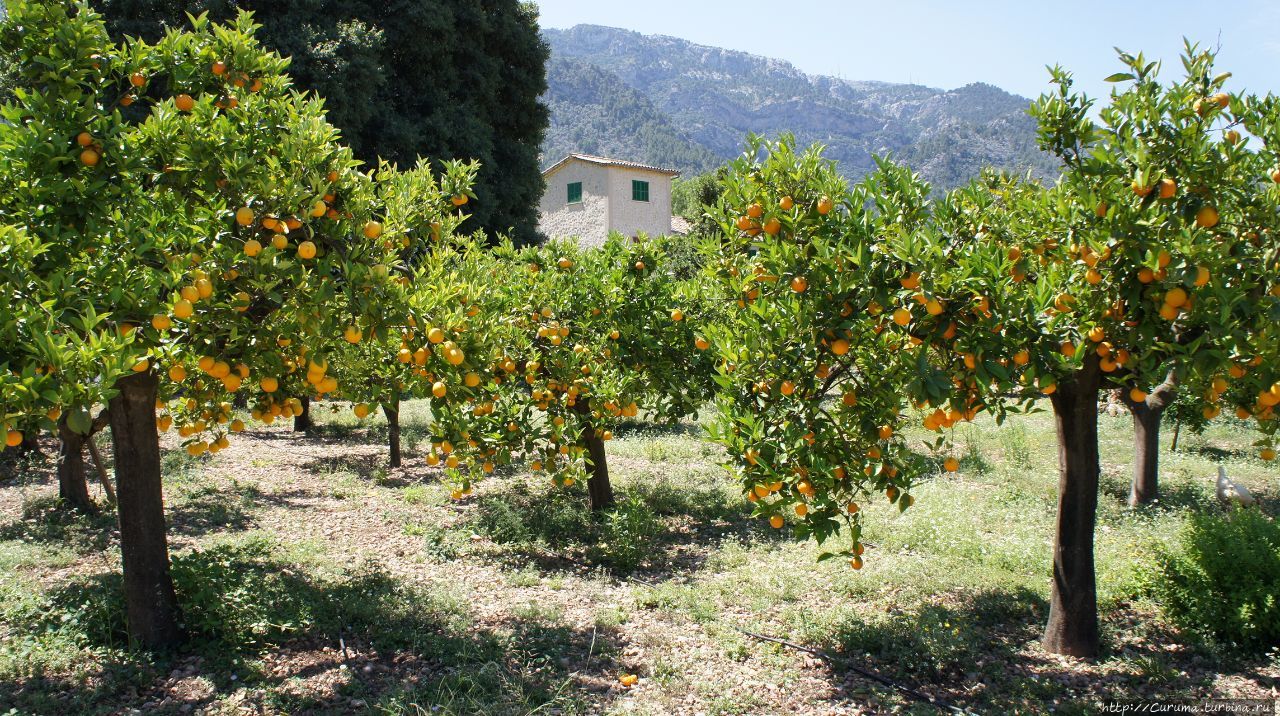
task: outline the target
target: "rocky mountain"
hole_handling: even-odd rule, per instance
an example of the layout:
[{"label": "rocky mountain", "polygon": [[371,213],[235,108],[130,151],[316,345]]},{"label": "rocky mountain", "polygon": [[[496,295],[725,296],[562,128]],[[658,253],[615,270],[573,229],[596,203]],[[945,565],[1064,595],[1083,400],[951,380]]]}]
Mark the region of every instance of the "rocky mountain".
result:
[{"label": "rocky mountain", "polygon": [[608,27],[581,25],[566,30],[544,29],[543,34],[552,51],[545,99],[553,114],[543,150],[544,167],[572,151],[617,155],[637,161],[668,165],[688,173],[700,173],[737,156],[749,131],[771,136],[792,131],[801,145],[821,141],[846,175],[857,178],[874,167],[873,155],[890,155],[909,164],[940,189],[963,183],[987,165],[1051,176],[1055,163],[1035,147],[1035,124],[1025,111],[1030,101],[981,82],[949,91],[918,86],[807,75],[785,61],[695,44],[677,38],[647,35]]}]

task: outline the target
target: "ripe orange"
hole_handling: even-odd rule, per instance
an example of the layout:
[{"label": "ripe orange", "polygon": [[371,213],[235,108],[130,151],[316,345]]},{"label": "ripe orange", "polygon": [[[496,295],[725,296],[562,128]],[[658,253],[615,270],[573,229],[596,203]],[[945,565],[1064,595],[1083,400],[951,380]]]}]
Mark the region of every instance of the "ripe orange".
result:
[{"label": "ripe orange", "polygon": [[182,299],[175,303],[173,314],[176,318],[184,320],[190,318],[193,313],[193,306],[191,302],[185,299]]},{"label": "ripe orange", "polygon": [[18,447],[22,442],[24,437],[22,432],[12,429],[7,431],[6,436],[6,445],[9,447]]},{"label": "ripe orange", "polygon": [[790,196],[785,196],[780,199],[779,204],[779,208],[784,211],[790,211],[794,206],[794,199]]},{"label": "ripe orange", "polygon": [[776,529],[781,529],[784,524],[784,520],[782,516],[778,515],[774,515],[769,518],[769,522],[772,527]]},{"label": "ripe orange", "polygon": [[159,331],[165,331],[170,329],[172,325],[172,321],[167,315],[161,314],[157,314],[151,318],[151,324],[153,328]]},{"label": "ripe orange", "polygon": [[455,207],[459,207],[464,205],[469,202],[469,197],[463,194],[459,194],[451,197],[451,202]]},{"label": "ripe orange", "polygon": [[225,63],[221,61],[217,61],[212,64],[211,68],[211,72],[216,75],[220,76],[226,73],[227,67]]},{"label": "ripe orange", "polygon": [[794,509],[797,516],[801,517],[805,517],[808,513],[809,509],[807,504],[802,502],[796,505]]},{"label": "ripe orange", "polygon": [[1271,448],[1263,448],[1260,453],[1260,458],[1265,461],[1273,461],[1277,458],[1277,453],[1275,449]]},{"label": "ripe orange", "polygon": [[684,319],[684,315],[680,309],[674,309],[671,313],[671,319],[678,322]]},{"label": "ripe orange", "polygon": [[1214,207],[1206,206],[1200,209],[1195,216],[1195,223],[1198,227],[1207,229],[1212,228],[1218,224],[1219,220],[1219,213]]},{"label": "ripe orange", "polygon": [[377,239],[382,233],[382,226],[379,222],[373,221],[368,221],[363,228],[363,235],[369,239]]},{"label": "ripe orange", "polygon": [[795,391],[795,385],[792,381],[786,380],[781,383],[780,392],[785,396],[791,396]]},{"label": "ripe orange", "polygon": [[856,570],[860,570],[863,566],[863,559],[859,556],[855,556],[850,559],[850,565],[852,569]]},{"label": "ripe orange", "polygon": [[804,292],[808,287],[808,282],[806,278],[802,276],[797,276],[792,279],[790,286],[793,292],[798,293]]},{"label": "ripe orange", "polygon": [[183,112],[189,112],[195,107],[195,100],[191,95],[183,93],[185,94],[179,94],[175,99],[175,105],[177,109]]},{"label": "ripe orange", "polygon": [[317,249],[314,243],[310,241],[304,241],[299,244],[297,251],[299,257],[305,260],[314,258],[316,254]]},{"label": "ripe orange", "polygon": [[1144,284],[1149,284],[1155,280],[1155,274],[1153,270],[1147,267],[1141,267],[1137,273],[1137,277],[1138,281]]},{"label": "ripe orange", "polygon": [[844,339],[837,339],[831,343],[830,347],[833,354],[838,356],[842,356],[848,353],[850,346],[849,342]]},{"label": "ripe orange", "polygon": [[176,382],[181,382],[186,379],[187,373],[184,367],[178,363],[169,367],[168,375],[171,381]]},{"label": "ripe orange", "polygon": [[1188,301],[1188,295],[1184,288],[1179,287],[1175,287],[1165,294],[1164,300],[1164,304],[1176,308],[1182,307]]},{"label": "ripe orange", "polygon": [[272,246],[277,250],[284,250],[288,245],[288,239],[282,234],[274,234],[271,240]]},{"label": "ripe orange", "polygon": [[141,87],[146,84],[146,78],[143,74],[139,73],[133,73],[130,77],[130,84],[135,87]]},{"label": "ripe orange", "polygon": [[92,145],[94,140],[93,136],[87,132],[82,132],[78,134],[76,139],[79,146],[84,147],[88,147]]},{"label": "ripe orange", "polygon": [[277,391],[279,386],[278,380],[276,378],[268,376],[261,379],[260,382],[260,386],[263,391],[267,393],[273,393]]},{"label": "ripe orange", "polygon": [[244,246],[244,254],[249,257],[257,257],[261,252],[263,247],[260,242],[255,239],[249,239]]},{"label": "ripe orange", "polygon": [[432,385],[432,394],[437,398],[444,398],[447,392],[447,386],[443,382],[437,381]]},{"label": "ripe orange", "polygon": [[781,224],[779,220],[775,218],[771,218],[765,222],[763,226],[763,231],[772,236],[777,235],[781,229]]},{"label": "ripe orange", "polygon": [[1230,96],[1226,93],[1219,92],[1212,95],[1209,99],[1216,104],[1219,108],[1224,109],[1228,107],[1230,102]]},{"label": "ripe orange", "polygon": [[959,461],[954,457],[949,457],[944,460],[943,466],[945,471],[950,472],[957,472],[960,465]]},{"label": "ripe orange", "polygon": [[1135,403],[1141,403],[1145,402],[1148,396],[1148,393],[1140,388],[1135,387],[1130,390],[1129,395],[1130,400]]},{"label": "ripe orange", "polygon": [[1173,198],[1176,194],[1177,188],[1177,184],[1175,180],[1166,177],[1161,179],[1159,183],[1159,198],[1165,200]]},{"label": "ripe orange", "polygon": [[344,332],[344,338],[348,343],[357,344],[362,340],[363,336],[362,330],[358,327],[354,325],[349,325]]},{"label": "ripe orange", "polygon": [[762,206],[758,203],[753,203],[747,207],[747,216],[751,218],[759,218],[763,216],[764,211]]},{"label": "ripe orange", "polygon": [[246,206],[238,209],[235,214],[235,221],[241,226],[248,226],[254,223],[254,214],[251,208]]},{"label": "ripe orange", "polygon": [[83,165],[91,167],[95,166],[99,163],[100,157],[98,152],[91,148],[86,148],[79,154],[79,159]]},{"label": "ripe orange", "polygon": [[828,215],[834,208],[834,203],[831,198],[827,196],[822,196],[817,203],[817,210],[820,215]]},{"label": "ripe orange", "polygon": [[309,212],[311,217],[316,218],[324,216],[328,210],[328,207],[324,201],[316,201]]},{"label": "ripe orange", "polygon": [[707,350],[710,344],[705,338],[701,337],[697,337],[695,340],[695,347],[699,350]]},{"label": "ripe orange", "polygon": [[909,309],[904,307],[900,307],[893,312],[893,320],[896,325],[905,327],[912,321],[912,315]]},{"label": "ripe orange", "polygon": [[1203,287],[1209,283],[1211,276],[1210,270],[1206,267],[1201,266],[1197,268],[1197,276],[1194,282],[1195,287]]},{"label": "ripe orange", "polygon": [[1273,182],[1280,183],[1280,167],[1272,170],[1270,176]]},{"label": "ripe orange", "polygon": [[1152,191],[1151,187],[1140,183],[1136,178],[1131,184],[1132,191],[1138,196],[1144,198]]}]

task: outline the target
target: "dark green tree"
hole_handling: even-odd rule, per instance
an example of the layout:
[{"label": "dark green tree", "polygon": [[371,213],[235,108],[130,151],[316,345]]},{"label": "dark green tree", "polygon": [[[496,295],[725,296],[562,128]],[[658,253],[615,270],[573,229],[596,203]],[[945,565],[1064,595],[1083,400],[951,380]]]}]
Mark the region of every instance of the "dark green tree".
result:
[{"label": "dark green tree", "polygon": [[185,28],[188,14],[208,12],[212,20],[230,20],[241,9],[250,10],[262,27],[257,36],[267,47],[292,58],[290,72],[297,86],[323,96],[331,120],[360,159],[373,164],[380,158],[409,167],[421,156],[480,160],[482,167],[474,188],[477,199],[465,208],[473,216],[462,228],[510,235],[518,244],[536,241],[537,208],[543,189],[538,157],[549,114],[538,98],[546,91],[547,45],[540,39],[536,5],[518,0],[98,0],[113,35],[155,40],[169,28]]}]

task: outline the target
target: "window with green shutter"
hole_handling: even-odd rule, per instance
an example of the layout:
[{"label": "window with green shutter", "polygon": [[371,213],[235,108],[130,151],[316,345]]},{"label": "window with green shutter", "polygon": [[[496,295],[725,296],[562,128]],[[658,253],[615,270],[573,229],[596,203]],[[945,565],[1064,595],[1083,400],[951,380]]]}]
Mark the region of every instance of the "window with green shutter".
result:
[{"label": "window with green shutter", "polygon": [[633,196],[633,200],[647,202],[650,200],[649,193],[649,182],[640,180],[633,180],[632,184]]},{"label": "window with green shutter", "polygon": [[572,182],[567,185],[567,202],[571,204],[576,203],[580,203],[582,200],[582,182]]}]

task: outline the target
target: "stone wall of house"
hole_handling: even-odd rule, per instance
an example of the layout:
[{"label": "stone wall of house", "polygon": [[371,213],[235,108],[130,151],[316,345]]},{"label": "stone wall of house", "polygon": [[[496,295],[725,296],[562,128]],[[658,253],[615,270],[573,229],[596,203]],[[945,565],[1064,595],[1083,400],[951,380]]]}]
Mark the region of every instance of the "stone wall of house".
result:
[{"label": "stone wall of house", "polygon": [[[540,205],[539,229],[550,238],[577,238],[582,246],[602,246],[608,235],[610,204],[608,191],[610,186],[609,167],[578,161],[571,161],[545,177],[546,187]],[[567,186],[573,182],[583,182],[582,201],[572,204],[567,203]]]},{"label": "stone wall of house", "polygon": [[[672,177],[666,173],[626,167],[610,167],[609,182],[610,210],[609,217],[611,229],[619,232],[627,237],[636,236],[642,233],[653,237],[671,233],[671,195]],[[649,202],[641,202],[633,200],[632,180],[649,181]]]}]

